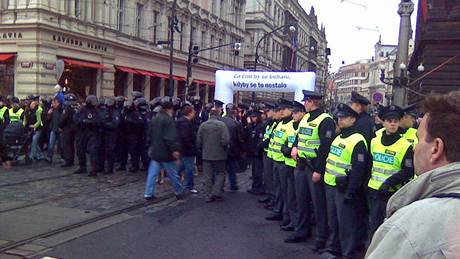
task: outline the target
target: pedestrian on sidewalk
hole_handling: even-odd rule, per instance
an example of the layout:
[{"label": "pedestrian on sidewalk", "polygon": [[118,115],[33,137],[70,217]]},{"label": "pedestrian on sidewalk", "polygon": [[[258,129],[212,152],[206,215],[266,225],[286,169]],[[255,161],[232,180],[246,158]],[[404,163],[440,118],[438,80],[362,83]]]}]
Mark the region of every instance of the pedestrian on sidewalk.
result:
[{"label": "pedestrian on sidewalk", "polygon": [[161,100],[160,104],[162,108],[158,114],[150,123],[147,138],[149,140],[150,152],[150,158],[151,160],[149,165],[146,186],[144,194],[144,198],[148,200],[155,198],[154,194],[156,179],[162,167],[164,169],[174,188],[177,201],[183,201],[183,188],[179,179],[178,168],[180,156],[180,146],[179,139],[177,135],[176,126],[173,116],[175,113],[172,97],[165,96]]},{"label": "pedestrian on sidewalk", "polygon": [[224,122],[219,120],[220,113],[220,109],[216,108],[212,108],[210,114],[210,119],[200,125],[197,135],[197,148],[202,155],[203,163],[203,171],[205,178],[205,190],[207,197],[206,202],[212,202],[218,200],[222,200],[222,190],[224,185],[225,179],[226,161],[228,156],[228,152],[230,137],[228,129]]}]

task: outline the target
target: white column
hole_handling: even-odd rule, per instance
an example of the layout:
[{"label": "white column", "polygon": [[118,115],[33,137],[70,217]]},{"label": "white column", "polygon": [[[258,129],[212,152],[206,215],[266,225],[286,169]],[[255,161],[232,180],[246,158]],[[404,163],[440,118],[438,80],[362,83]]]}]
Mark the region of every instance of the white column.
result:
[{"label": "white column", "polygon": [[16,3],[16,5],[12,8],[23,9],[27,8],[27,0],[17,0]]},{"label": "white column", "polygon": [[132,73],[128,73],[126,87],[125,91],[122,92],[124,92],[126,96],[131,96],[131,94],[133,91],[133,75]]},{"label": "white column", "polygon": [[165,96],[165,82],[166,80],[162,78],[161,80],[160,78],[160,88],[159,95],[160,97]]},{"label": "white column", "polygon": [[151,77],[149,76],[145,76],[143,81],[142,90],[143,88],[143,93],[144,97],[148,100],[150,100],[150,83]]}]

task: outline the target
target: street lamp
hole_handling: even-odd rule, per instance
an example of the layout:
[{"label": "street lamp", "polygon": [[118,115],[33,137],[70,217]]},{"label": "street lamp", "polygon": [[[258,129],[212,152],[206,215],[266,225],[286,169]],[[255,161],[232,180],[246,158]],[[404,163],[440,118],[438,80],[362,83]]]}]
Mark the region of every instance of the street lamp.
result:
[{"label": "street lamp", "polygon": [[261,43],[265,38],[274,33],[288,26],[289,26],[289,30],[292,34],[293,33],[297,30],[296,29],[294,25],[287,24],[279,27],[267,33],[263,36],[259,40],[256,46],[255,55],[254,67],[254,71],[257,71],[257,66],[259,58],[259,56],[258,51]]},{"label": "street lamp", "polygon": [[[292,24],[285,24],[287,25],[283,25],[263,35],[259,40],[256,46],[255,53],[254,67],[254,71],[257,71],[257,63],[258,65],[259,56],[258,52],[261,42],[267,37],[280,30],[289,26],[289,31],[293,34],[296,30],[295,26]],[[252,92],[252,102],[255,103],[256,96],[256,92]]]}]

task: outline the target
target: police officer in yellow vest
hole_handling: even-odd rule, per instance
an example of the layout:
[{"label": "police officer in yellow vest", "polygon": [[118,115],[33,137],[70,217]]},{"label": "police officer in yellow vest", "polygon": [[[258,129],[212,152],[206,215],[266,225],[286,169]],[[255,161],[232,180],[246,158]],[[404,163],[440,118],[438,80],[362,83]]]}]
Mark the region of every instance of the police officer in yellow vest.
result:
[{"label": "police officer in yellow vest", "polygon": [[365,182],[367,178],[367,168],[369,156],[368,157],[367,141],[355,124],[359,115],[348,105],[341,103],[337,108],[338,125],[341,133],[333,140],[327,159],[326,170],[324,177],[324,181],[326,186],[328,217],[328,221],[330,229],[330,241],[327,248],[327,252],[336,256],[340,257],[340,253],[345,258],[358,258],[357,254],[360,235],[359,234],[358,207],[359,201],[357,200],[360,188]]},{"label": "police officer in yellow vest", "polygon": [[386,107],[382,115],[383,122],[385,129],[381,136],[373,138],[371,142],[370,149],[372,157],[372,162],[371,177],[368,183],[369,193],[368,197],[369,209],[370,209],[369,222],[370,233],[373,234],[385,218],[387,202],[391,195],[412,178],[414,174],[413,161],[413,151],[412,144],[406,139],[402,137],[398,129],[400,125],[400,120],[403,115],[403,111],[400,107],[392,105],[393,106]]},{"label": "police officer in yellow vest", "polygon": [[[299,220],[296,233],[300,236],[300,232],[306,235],[310,232],[310,211],[308,207],[308,196],[310,193],[313,203],[316,222],[314,251],[319,251],[324,249],[329,233],[327,219],[327,213],[325,189],[324,183],[322,180],[325,170],[326,158],[329,151],[330,144],[335,136],[335,131],[336,127],[333,118],[322,109],[322,103],[323,95],[315,92],[303,90],[304,98],[303,100],[307,113],[301,121],[299,125],[298,136],[293,146],[291,156],[297,160],[297,166],[295,170],[296,196],[300,197],[297,199]],[[290,241],[293,242],[302,242],[303,238],[297,238]]]},{"label": "police officer in yellow vest", "polygon": [[412,104],[403,108],[403,109],[404,114],[400,121],[400,132],[403,136],[404,137],[415,146],[418,142],[416,124],[416,112],[414,111],[416,107],[416,104]]},{"label": "police officer in yellow vest", "polygon": [[[1,95],[0,98],[0,133],[2,128],[3,130],[9,122],[9,113],[8,108],[5,102],[5,101]],[[1,133],[0,135],[1,137]]]},{"label": "police officer in yellow vest", "polygon": [[282,171],[285,166],[285,158],[281,150],[282,145],[284,144],[287,137],[287,129],[290,125],[292,118],[292,102],[281,98],[278,102],[280,121],[274,129],[272,135],[269,146],[269,150],[271,151],[271,157],[273,161],[273,173],[274,195],[274,199],[273,214],[265,218],[268,220],[283,221],[281,225],[286,225],[290,224],[290,219],[284,202],[283,195],[286,191],[285,176]]},{"label": "police officer in yellow vest", "polygon": [[271,160],[271,152],[269,149],[269,144],[271,135],[274,128],[279,121],[277,120],[275,104],[269,103],[265,103],[266,111],[265,113],[266,119],[264,120],[265,130],[262,142],[262,147],[264,151],[263,158],[263,179],[266,197],[259,200],[260,203],[266,203],[266,207],[268,208],[272,207],[272,203],[274,195],[273,186],[273,160]]},{"label": "police officer in yellow vest", "polygon": [[18,122],[23,123],[25,114],[23,109],[20,106],[19,100],[17,97],[13,97],[11,101],[12,102],[12,106],[8,111],[10,123],[16,123]]},{"label": "police officer in yellow vest", "polygon": [[285,157],[285,169],[287,180],[287,207],[293,216],[291,216],[291,224],[287,227],[282,227],[282,230],[289,231],[293,231],[295,232],[284,241],[288,243],[304,241],[312,234],[308,229],[303,228],[303,222],[299,223],[299,217],[297,201],[310,203],[308,190],[304,193],[300,193],[300,195],[306,195],[306,197],[297,197],[295,185],[296,184],[294,172],[297,165],[297,161],[291,157],[292,148],[298,133],[299,124],[305,115],[306,111],[304,106],[301,102],[293,101],[293,119],[290,127],[288,127],[288,133],[287,140],[283,146],[282,151]]}]

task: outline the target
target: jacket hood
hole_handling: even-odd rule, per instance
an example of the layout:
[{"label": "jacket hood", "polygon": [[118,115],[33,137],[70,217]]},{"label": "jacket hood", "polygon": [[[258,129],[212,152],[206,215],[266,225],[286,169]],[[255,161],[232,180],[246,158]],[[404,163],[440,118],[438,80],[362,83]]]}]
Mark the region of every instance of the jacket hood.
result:
[{"label": "jacket hood", "polygon": [[414,202],[420,200],[432,197],[437,194],[460,193],[460,162],[454,162],[425,173],[408,183],[392,196],[387,205],[387,218],[394,214],[397,210]]}]

